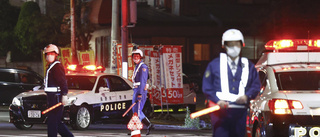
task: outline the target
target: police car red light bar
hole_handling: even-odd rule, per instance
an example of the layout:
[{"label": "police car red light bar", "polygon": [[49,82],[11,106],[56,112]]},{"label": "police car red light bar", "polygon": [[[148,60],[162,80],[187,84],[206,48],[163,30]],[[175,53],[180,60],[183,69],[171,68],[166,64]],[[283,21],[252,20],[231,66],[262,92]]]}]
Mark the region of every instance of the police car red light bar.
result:
[{"label": "police car red light bar", "polygon": [[265,46],[266,50],[283,50],[288,51],[311,50],[320,50],[320,39],[283,39],[281,40],[272,40],[268,42],[267,43]]},{"label": "police car red light bar", "polygon": [[68,65],[67,68],[67,70],[74,71],[77,69],[77,65]]},{"label": "police car red light bar", "polygon": [[73,72],[86,72],[90,71],[95,72],[100,71],[104,71],[105,69],[104,67],[100,66],[96,67],[98,66],[92,65],[81,66],[75,65],[68,65],[66,69],[67,69],[68,73]]}]

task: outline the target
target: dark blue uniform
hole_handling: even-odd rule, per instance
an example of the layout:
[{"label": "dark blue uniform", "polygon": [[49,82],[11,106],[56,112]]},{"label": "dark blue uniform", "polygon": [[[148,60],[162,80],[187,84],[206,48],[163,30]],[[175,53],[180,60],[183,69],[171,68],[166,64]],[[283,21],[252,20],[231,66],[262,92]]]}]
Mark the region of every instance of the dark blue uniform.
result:
[{"label": "dark blue uniform", "polygon": [[[134,73],[135,77],[134,78],[134,83],[138,83],[140,83],[136,85],[134,84],[134,92],[133,96],[132,103],[136,102],[138,98],[136,97],[140,94],[141,94],[141,98],[140,107],[139,105],[135,105],[132,109],[133,113],[137,112],[140,120],[144,119],[145,117],[145,115],[142,110],[145,104],[147,97],[147,90],[144,90],[145,87],[147,83],[148,77],[148,68],[146,64],[145,65],[142,61],[138,64],[136,65]],[[140,63],[141,65],[139,68]],[[138,102],[137,104],[139,104]]]},{"label": "dark blue uniform", "polygon": [[[213,133],[213,137],[244,137],[245,135],[246,124],[247,108],[229,108],[227,109],[221,109],[217,111],[210,114],[212,125]],[[203,84],[202,88],[204,93],[209,100],[216,103],[220,100],[217,96],[215,92],[222,91],[221,87],[220,60],[220,56],[210,62],[208,65],[203,78]],[[249,74],[247,84],[245,88],[245,94],[248,98],[248,100],[255,98],[259,92],[260,86],[259,76],[255,67],[253,63],[249,61]],[[237,95],[239,91],[239,83],[240,85],[243,64],[239,58],[236,72],[233,77],[230,67],[228,66],[228,71],[229,93]],[[233,102],[228,103],[232,104]]]},{"label": "dark blue uniform", "polygon": [[[46,85],[45,90],[47,94],[47,100],[48,108],[62,101],[62,95],[67,95],[68,91],[67,82],[66,83],[65,73],[63,65],[59,62],[55,61],[48,67],[45,79]],[[73,135],[62,121],[63,113],[63,107],[62,105],[48,112],[47,126],[48,136],[49,137],[57,137],[57,133],[58,133],[63,137],[73,137]],[[56,91],[54,90],[57,89]]]}]

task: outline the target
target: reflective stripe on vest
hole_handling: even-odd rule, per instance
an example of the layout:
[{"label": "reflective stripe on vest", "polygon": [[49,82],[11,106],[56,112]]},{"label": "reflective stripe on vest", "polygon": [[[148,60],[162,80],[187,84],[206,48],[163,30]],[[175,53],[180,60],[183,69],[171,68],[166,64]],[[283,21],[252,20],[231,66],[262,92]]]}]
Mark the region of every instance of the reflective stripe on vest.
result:
[{"label": "reflective stripe on vest", "polygon": [[[132,77],[132,80],[134,87],[136,82],[134,80],[138,71],[142,64],[143,64],[145,63],[141,62],[140,63],[137,68],[137,70],[135,67],[134,72],[134,73]],[[140,81],[139,84],[140,86]]]},{"label": "reflective stripe on vest", "polygon": [[61,62],[57,61],[55,61],[47,70],[45,80],[45,88],[48,88],[48,76],[49,72],[54,65]]},{"label": "reflective stripe on vest", "polygon": [[223,91],[219,92],[216,92],[217,97],[221,100],[235,102],[238,97],[245,95],[245,88],[247,84],[249,72],[249,63],[247,58],[242,57],[241,59],[241,63],[243,63],[242,69],[241,80],[239,84],[239,91],[237,95],[229,92],[228,72],[228,70],[227,56],[225,53],[221,53],[220,56],[220,74],[221,90]]}]

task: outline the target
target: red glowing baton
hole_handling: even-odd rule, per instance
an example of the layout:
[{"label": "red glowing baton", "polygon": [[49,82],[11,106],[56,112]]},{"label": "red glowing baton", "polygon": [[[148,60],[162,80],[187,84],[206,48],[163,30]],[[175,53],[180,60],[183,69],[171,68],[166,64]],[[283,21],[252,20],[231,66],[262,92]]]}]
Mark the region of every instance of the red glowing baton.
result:
[{"label": "red glowing baton", "polygon": [[[205,115],[218,110],[220,109],[219,105],[214,105],[214,106],[204,109],[201,110],[190,114],[190,118],[192,119]],[[246,108],[246,106],[241,105],[237,105],[231,104],[227,106],[229,107],[227,108]]]},{"label": "red glowing baton", "polygon": [[129,112],[136,103],[136,102],[132,104],[129,108],[122,116],[123,117]]},{"label": "red glowing baton", "polygon": [[220,109],[219,105],[214,105],[214,106],[204,109],[201,110],[190,114],[190,118],[193,119],[197,117],[199,117],[203,115],[205,115],[212,112],[216,111]]},{"label": "red glowing baton", "polygon": [[63,104],[61,102],[43,111],[42,114],[44,114],[60,106],[61,105]]}]

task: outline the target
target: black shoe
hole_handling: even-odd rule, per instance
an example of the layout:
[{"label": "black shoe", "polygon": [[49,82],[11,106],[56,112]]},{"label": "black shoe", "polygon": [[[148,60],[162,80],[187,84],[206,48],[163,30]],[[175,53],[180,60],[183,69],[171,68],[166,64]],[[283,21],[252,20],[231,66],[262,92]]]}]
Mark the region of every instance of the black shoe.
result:
[{"label": "black shoe", "polygon": [[155,125],[151,124],[147,127],[147,131],[146,135],[149,135],[151,130],[155,129],[154,128],[154,126]]},{"label": "black shoe", "polygon": [[151,130],[154,129],[154,125],[152,124],[151,123],[147,117],[146,116],[143,120],[142,118],[142,123],[146,125],[147,127],[147,131],[146,135],[149,135]]}]

